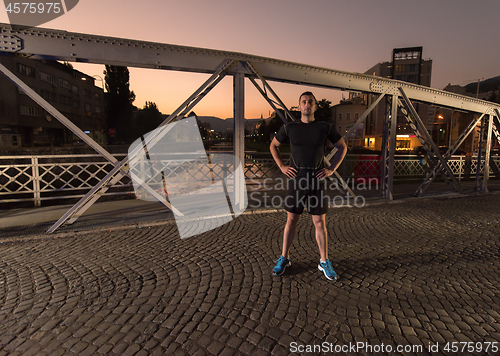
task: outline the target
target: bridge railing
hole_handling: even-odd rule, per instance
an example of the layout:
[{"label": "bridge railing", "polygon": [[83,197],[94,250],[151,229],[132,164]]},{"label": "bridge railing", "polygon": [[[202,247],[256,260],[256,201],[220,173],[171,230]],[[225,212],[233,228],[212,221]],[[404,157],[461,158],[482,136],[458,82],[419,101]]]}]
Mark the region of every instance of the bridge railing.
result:
[{"label": "bridge railing", "polygon": [[[83,155],[11,156],[0,156],[0,208],[6,209],[7,203],[18,202],[33,202],[35,206],[41,206],[42,201],[73,199],[82,197],[113,168],[112,164],[96,154],[87,154]],[[380,179],[382,168],[382,161],[379,156],[369,155],[348,154],[338,170],[344,180]],[[247,153],[245,160],[244,171],[247,184],[258,184],[267,179],[276,179],[281,174],[271,155]],[[423,179],[430,168],[422,156],[395,156],[395,182],[401,182]],[[475,178],[477,167],[477,157],[453,156],[449,161],[450,168],[459,181]],[[112,186],[105,195],[109,196],[118,195],[135,195],[132,183],[128,177],[123,178]],[[500,178],[500,157],[492,157],[490,168],[490,177]],[[220,179],[224,171],[231,167],[205,167],[211,172],[211,176]],[[200,178],[199,173],[185,170],[186,182],[198,182]],[[122,159],[126,154],[118,154],[115,158]],[[285,161],[288,155],[284,155]]]}]

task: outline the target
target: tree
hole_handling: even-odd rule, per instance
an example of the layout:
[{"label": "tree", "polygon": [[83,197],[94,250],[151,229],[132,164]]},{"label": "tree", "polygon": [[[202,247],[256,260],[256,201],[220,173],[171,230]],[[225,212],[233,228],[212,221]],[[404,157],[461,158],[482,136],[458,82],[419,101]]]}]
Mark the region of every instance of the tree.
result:
[{"label": "tree", "polygon": [[104,73],[105,75],[105,87],[106,89],[105,98],[107,109],[107,113],[108,127],[116,130],[116,140],[128,143],[137,138],[132,129],[132,122],[133,108],[132,104],[135,99],[134,91],[130,91],[129,72],[127,67],[106,65]]},{"label": "tree", "polygon": [[331,104],[332,102],[326,99],[321,99],[317,104],[317,109],[315,113],[315,118],[319,121],[326,121],[331,122],[332,120]]},{"label": "tree", "polygon": [[163,121],[163,117],[157,106],[154,102],[146,101],[144,107],[139,111],[135,117],[134,123],[131,130],[136,137],[132,139],[135,139],[157,128]]}]

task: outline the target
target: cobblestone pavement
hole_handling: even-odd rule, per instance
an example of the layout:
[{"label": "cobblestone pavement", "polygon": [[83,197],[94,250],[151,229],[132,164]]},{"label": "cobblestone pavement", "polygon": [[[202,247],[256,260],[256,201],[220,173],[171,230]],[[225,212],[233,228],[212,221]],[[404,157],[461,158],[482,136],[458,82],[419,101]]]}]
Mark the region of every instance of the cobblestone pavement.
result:
[{"label": "cobblestone pavement", "polygon": [[[474,348],[476,354],[500,354],[493,346],[500,348],[500,255],[499,194],[451,199],[418,200],[360,208],[333,208],[327,215],[331,261],[341,278],[335,282],[327,281],[317,269],[318,253],[310,217],[306,214],[301,218],[291,254],[292,265],[282,277],[271,276],[272,263],[280,254],[285,213],[255,213],[243,215],[230,223],[195,237],[181,240],[173,222],[158,226],[69,235],[48,239],[37,239],[0,245],[0,355],[259,355],[316,354],[320,346],[324,354],[433,354],[458,354],[445,351],[445,347]],[[357,342],[363,343],[365,350],[351,348]],[[342,346],[351,347],[339,353],[330,352]],[[397,352],[398,345],[406,347],[406,351]]]}]

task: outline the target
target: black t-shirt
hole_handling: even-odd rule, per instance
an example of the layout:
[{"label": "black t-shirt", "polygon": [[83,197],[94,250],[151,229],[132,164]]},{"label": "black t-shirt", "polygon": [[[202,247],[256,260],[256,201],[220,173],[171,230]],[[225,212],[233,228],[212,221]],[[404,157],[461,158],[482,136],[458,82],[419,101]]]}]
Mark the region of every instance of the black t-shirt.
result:
[{"label": "black t-shirt", "polygon": [[322,121],[315,121],[308,123],[304,123],[300,120],[287,123],[282,126],[275,137],[282,144],[289,138],[291,149],[291,165],[298,170],[298,176],[305,172],[322,168],[323,164],[324,150],[327,138],[334,144],[343,137],[335,130],[332,124]]}]

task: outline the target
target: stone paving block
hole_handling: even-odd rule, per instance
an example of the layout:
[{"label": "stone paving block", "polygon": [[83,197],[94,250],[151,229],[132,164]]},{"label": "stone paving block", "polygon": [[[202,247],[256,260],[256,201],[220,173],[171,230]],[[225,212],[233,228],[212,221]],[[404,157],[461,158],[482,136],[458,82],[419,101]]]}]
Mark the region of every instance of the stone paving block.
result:
[{"label": "stone paving block", "polygon": [[125,351],[129,346],[128,344],[124,342],[120,342],[120,343],[113,347],[112,352],[113,353],[119,355],[123,355]]},{"label": "stone paving block", "polygon": [[70,351],[74,353],[79,354],[89,346],[89,344],[85,342],[78,342],[72,347],[71,347]]}]

